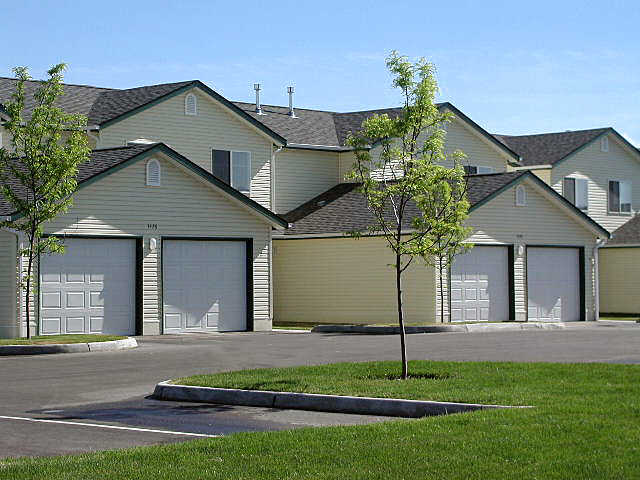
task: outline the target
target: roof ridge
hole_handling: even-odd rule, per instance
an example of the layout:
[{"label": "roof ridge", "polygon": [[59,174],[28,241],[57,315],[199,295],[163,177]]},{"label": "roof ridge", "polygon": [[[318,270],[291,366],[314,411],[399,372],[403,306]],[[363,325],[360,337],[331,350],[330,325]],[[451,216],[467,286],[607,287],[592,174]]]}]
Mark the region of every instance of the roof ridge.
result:
[{"label": "roof ridge", "polygon": [[197,80],[185,80],[187,81],[169,82],[161,83],[149,85],[141,85],[136,87],[132,87],[123,89],[113,89],[116,91],[121,92],[125,92],[137,89],[148,88],[163,86],[183,84],[186,85],[192,83],[196,83],[201,81]]},{"label": "roof ridge", "polygon": [[[92,85],[82,84],[78,84],[62,82],[62,86],[69,86],[87,88],[97,89],[104,90],[121,90],[116,88],[110,87],[101,87]],[[0,79],[18,81],[18,78],[13,77],[0,76]],[[28,82],[37,83],[41,83],[47,81],[45,80],[29,79]]]},{"label": "roof ridge", "polygon": [[153,142],[151,143],[126,145],[110,147],[96,148],[91,150],[91,153],[115,150],[130,149],[135,148],[146,147],[150,148],[157,145],[164,143],[162,142]]},{"label": "roof ridge", "polygon": [[517,135],[500,134],[496,133],[492,133],[490,134],[496,137],[517,138],[538,136],[553,135],[558,135],[576,133],[603,131],[610,129],[613,127],[598,127],[594,128],[577,130],[568,130],[556,132],[549,132],[529,134]]}]

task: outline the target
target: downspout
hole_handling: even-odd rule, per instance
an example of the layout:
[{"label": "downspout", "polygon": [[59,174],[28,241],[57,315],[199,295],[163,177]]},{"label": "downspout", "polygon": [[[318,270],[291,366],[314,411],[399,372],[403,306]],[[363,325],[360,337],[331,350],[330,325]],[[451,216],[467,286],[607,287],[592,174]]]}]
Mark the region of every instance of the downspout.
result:
[{"label": "downspout", "polygon": [[605,239],[599,239],[593,249],[594,269],[594,291],[595,296],[594,303],[594,320],[597,321],[599,320],[599,312],[600,308],[599,293],[600,290],[599,285],[599,249],[606,244],[607,240]]},{"label": "downspout", "polygon": [[276,168],[275,164],[276,160],[276,156],[285,146],[281,146],[274,150],[272,147],[272,153],[270,167],[271,171],[270,172],[271,180],[270,185],[271,183],[270,194],[270,201],[271,211],[275,212],[275,182]]},{"label": "downspout", "polygon": [[[273,326],[274,310],[274,286],[273,263],[273,247],[272,232],[270,229],[269,234],[269,281],[269,316]],[[276,171],[275,166],[276,156],[285,146],[281,146],[274,150],[272,146],[272,151],[270,167],[270,203],[271,211],[275,212],[275,173]]]}]

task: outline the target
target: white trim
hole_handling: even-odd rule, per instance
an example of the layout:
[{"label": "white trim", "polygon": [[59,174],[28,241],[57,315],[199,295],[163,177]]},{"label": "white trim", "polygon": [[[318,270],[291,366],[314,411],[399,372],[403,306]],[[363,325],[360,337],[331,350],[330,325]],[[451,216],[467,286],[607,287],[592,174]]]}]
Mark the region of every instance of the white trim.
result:
[{"label": "white trim", "polygon": [[[633,216],[634,212],[633,199],[633,184],[632,180],[625,180],[617,178],[608,178],[607,181],[607,200],[606,204],[607,210],[607,215],[620,216]],[[609,207],[610,182],[619,182],[619,211],[611,211]],[[620,185],[623,183],[629,183],[631,190],[631,197],[630,212],[623,212],[621,208],[622,204],[621,198]]]},{"label": "white trim", "polygon": [[[192,116],[197,116],[198,112],[197,98],[195,94],[193,92],[189,92],[185,95],[184,104],[184,111],[185,115]],[[193,110],[190,110],[189,100],[193,99]]]}]

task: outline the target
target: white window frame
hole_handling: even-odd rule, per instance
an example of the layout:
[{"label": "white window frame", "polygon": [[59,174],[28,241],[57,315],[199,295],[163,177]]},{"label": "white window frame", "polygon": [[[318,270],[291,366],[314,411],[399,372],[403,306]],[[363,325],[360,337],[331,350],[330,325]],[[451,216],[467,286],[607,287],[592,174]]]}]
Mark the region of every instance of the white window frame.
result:
[{"label": "white window frame", "polygon": [[[192,116],[197,116],[198,109],[198,105],[197,98],[195,94],[190,92],[185,96],[184,103],[184,109],[185,115]],[[190,112],[188,107],[189,99],[190,99],[193,98],[193,105],[194,107],[193,112]]]},{"label": "white window frame", "polygon": [[[607,213],[611,215],[629,216],[633,215],[633,182],[630,180],[624,180],[617,178],[611,178],[607,180],[606,189],[607,187]],[[631,198],[630,207],[630,211],[626,212],[621,209],[622,204],[621,193],[621,187],[619,187],[619,200],[618,198],[619,211],[611,211],[609,208],[610,203],[609,200],[609,196],[610,192],[609,185],[610,182],[618,182],[620,186],[621,184],[625,183],[629,184],[630,188],[630,194]]]},{"label": "white window frame", "polygon": [[[153,158],[147,162],[146,167],[146,186],[157,187],[161,186],[161,167],[160,163],[157,159]],[[152,165],[156,165],[158,170],[158,178],[157,182],[152,182],[150,178],[149,170]]]},{"label": "white window frame", "polygon": [[[515,205],[521,207],[523,207],[527,205],[527,195],[526,188],[522,185],[517,185],[515,191]],[[522,192],[522,199],[519,199],[519,192]]]},{"label": "white window frame", "polygon": [[609,152],[609,140],[607,136],[600,138],[600,146],[601,152]]},{"label": "white window frame", "polygon": [[[575,206],[575,207],[584,212],[587,212],[589,208],[589,181],[587,178],[569,175],[562,178],[562,196],[566,199]],[[580,208],[577,204],[577,192],[578,190],[577,185],[577,180],[586,182],[586,204],[585,208]],[[570,179],[574,180],[574,202],[571,202],[566,196],[564,179]],[[608,191],[608,183],[607,185],[607,193]]]}]

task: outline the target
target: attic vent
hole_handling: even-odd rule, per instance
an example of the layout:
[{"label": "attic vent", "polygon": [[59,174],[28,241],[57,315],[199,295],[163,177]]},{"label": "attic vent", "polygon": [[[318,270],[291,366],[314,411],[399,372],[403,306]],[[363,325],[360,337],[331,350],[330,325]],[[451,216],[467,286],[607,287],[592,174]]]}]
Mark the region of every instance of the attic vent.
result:
[{"label": "attic vent", "polygon": [[197,115],[197,100],[196,96],[192,93],[190,93],[186,95],[185,100],[185,115],[188,115],[193,116]]},{"label": "attic vent", "polygon": [[600,143],[602,152],[608,152],[609,150],[609,145],[608,138],[606,137],[602,137]]},{"label": "attic vent", "polygon": [[526,193],[525,187],[523,185],[519,185],[516,187],[515,194],[516,197],[515,202],[516,206],[526,206],[527,202]]},{"label": "attic vent", "polygon": [[160,179],[161,173],[160,169],[160,165],[158,161],[154,159],[148,161],[146,168],[146,186],[161,186]]}]

